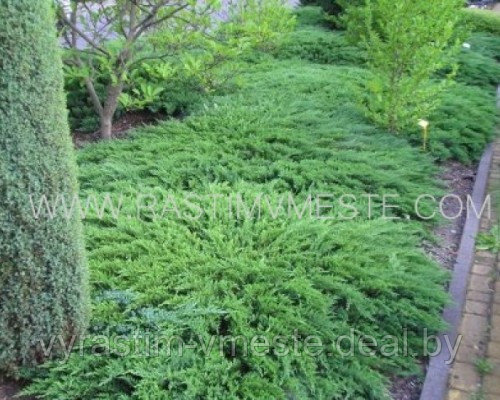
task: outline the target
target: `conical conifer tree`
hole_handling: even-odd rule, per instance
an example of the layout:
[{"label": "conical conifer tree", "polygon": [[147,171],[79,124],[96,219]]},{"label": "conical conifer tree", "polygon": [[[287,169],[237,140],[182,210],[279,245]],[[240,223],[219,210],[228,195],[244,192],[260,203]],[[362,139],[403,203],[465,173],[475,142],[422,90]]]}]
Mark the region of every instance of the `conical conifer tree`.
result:
[{"label": "conical conifer tree", "polygon": [[69,215],[59,212],[51,216],[47,210],[38,214],[40,201],[45,195],[49,202],[64,197],[69,200],[77,193],[76,169],[69,131],[63,83],[61,56],[56,32],[53,0],[0,0],[0,371],[15,372],[19,366],[36,364],[49,356],[48,347],[53,344],[52,353],[56,352],[61,343],[66,344],[84,331],[87,317],[87,302],[86,271],[81,225],[78,215]]}]

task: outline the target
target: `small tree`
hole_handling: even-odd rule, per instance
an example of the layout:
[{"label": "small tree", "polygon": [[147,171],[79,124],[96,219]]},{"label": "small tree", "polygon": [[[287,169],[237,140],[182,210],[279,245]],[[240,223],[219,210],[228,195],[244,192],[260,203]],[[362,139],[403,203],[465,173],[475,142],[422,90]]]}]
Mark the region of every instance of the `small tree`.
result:
[{"label": "small tree", "polygon": [[[67,61],[74,68],[79,69],[78,73],[83,80],[95,110],[100,119],[100,132],[103,139],[111,138],[112,120],[121,98],[125,104],[130,101],[130,97],[121,97],[125,88],[136,85],[131,73],[137,66],[147,61],[167,59],[191,48],[209,48],[218,52],[217,56],[211,58],[219,61],[227,54],[234,54],[234,49],[240,49],[252,42],[240,36],[228,36],[233,32],[250,32],[242,28],[245,21],[235,20],[234,11],[241,8],[228,1],[222,9],[217,0],[208,0],[201,2],[194,0],[149,0],[145,1],[131,0],[97,1],[71,0],[69,8],[61,0],[59,13],[67,46],[73,51]],[[265,24],[266,32],[256,29],[255,36],[260,40],[260,35],[269,38],[270,34],[269,29],[276,26],[280,29],[291,29],[293,19],[282,6],[280,14],[263,15],[270,10],[254,0],[240,0],[247,5],[242,8],[251,26],[255,26],[256,19],[249,17],[258,14],[262,16],[259,22]],[[100,96],[96,89],[96,79],[104,76],[107,82],[104,96]],[[283,5],[280,0],[264,0],[275,8]],[[165,79],[173,72],[163,68]],[[144,94],[150,98],[156,89]],[[228,20],[222,28],[222,22],[233,17],[233,22]],[[146,87],[135,89],[138,94]]]},{"label": "small tree", "polygon": [[52,218],[42,214],[36,220],[32,208],[32,201],[38,202],[43,196],[51,197],[62,196],[72,198],[77,192],[75,165],[69,131],[63,85],[62,66],[54,23],[53,5],[51,0],[0,0],[0,142],[0,371],[15,372],[20,365],[31,365],[44,360],[49,354],[45,353],[41,341],[47,347],[53,343],[52,355],[84,331],[87,317],[86,271],[82,240],[81,224],[77,217],[56,215]]},{"label": "small tree", "polygon": [[368,114],[375,122],[396,132],[425,117],[437,106],[440,93],[452,75],[440,80],[433,77],[436,71],[453,66],[455,55],[461,44],[462,35],[457,32],[461,19],[460,9],[463,5],[463,0],[442,0],[438,1],[418,0],[364,0],[364,5],[348,7],[344,19],[351,37],[363,46],[367,54],[372,75],[367,81],[365,105]]}]

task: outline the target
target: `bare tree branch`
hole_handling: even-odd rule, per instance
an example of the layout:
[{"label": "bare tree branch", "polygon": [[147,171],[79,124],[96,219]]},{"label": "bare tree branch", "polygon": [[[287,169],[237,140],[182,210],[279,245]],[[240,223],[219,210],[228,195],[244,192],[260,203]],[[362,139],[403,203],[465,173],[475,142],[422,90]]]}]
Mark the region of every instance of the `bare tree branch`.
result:
[{"label": "bare tree branch", "polygon": [[137,38],[148,29],[154,25],[158,25],[172,17],[181,11],[187,8],[189,6],[186,4],[182,5],[181,5],[166,15],[160,18],[155,20],[155,19],[157,15],[155,15],[151,18],[147,18],[142,22],[142,26],[136,31],[135,38]]},{"label": "bare tree branch", "polygon": [[110,56],[109,52],[107,51],[96,43],[77,27],[76,24],[69,20],[64,11],[62,10],[60,14],[62,19],[64,23],[72,29],[74,33],[78,34],[81,38],[85,40],[87,43],[100,52],[106,55],[106,56]]},{"label": "bare tree branch", "polygon": [[134,29],[136,21],[136,15],[137,7],[132,1],[130,4],[130,12],[129,21],[128,34],[127,38],[130,38],[134,36]]}]

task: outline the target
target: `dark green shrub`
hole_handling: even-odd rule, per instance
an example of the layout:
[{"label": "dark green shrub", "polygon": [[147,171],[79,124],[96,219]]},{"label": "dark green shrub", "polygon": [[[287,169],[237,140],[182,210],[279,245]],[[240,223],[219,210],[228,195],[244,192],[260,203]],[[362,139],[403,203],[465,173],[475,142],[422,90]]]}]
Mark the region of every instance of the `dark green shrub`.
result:
[{"label": "dark green shrub", "polygon": [[471,85],[484,87],[491,90],[495,90],[500,81],[500,63],[497,61],[476,51],[465,49],[462,50],[458,58],[458,62],[459,68],[455,79],[459,82]]},{"label": "dark green shrub", "polygon": [[325,64],[354,65],[363,65],[366,61],[363,50],[356,46],[349,43],[344,34],[339,32],[330,32],[320,28],[310,27],[298,30],[289,36],[276,53],[276,56],[281,59],[288,58],[298,58],[316,63]]},{"label": "dark green shrub", "polygon": [[[429,151],[440,160],[455,159],[465,163],[471,163],[479,159],[485,147],[493,138],[497,112],[495,105],[495,96],[494,91],[488,91],[478,87],[457,84],[446,91],[442,97],[442,104],[431,116]],[[417,145],[420,141],[420,133],[415,131]]]},{"label": "dark green shrub", "polygon": [[494,59],[500,62],[500,35],[496,35],[485,33],[473,33],[467,41],[471,46],[471,50],[479,53],[484,56]]},{"label": "dark green shrub", "polygon": [[[71,131],[88,132],[93,132],[99,130],[99,118],[94,109],[86,88],[81,80],[75,79],[70,75],[72,74],[65,73],[65,82],[64,86],[66,94],[67,104],[69,113],[68,118]],[[101,80],[97,79],[95,87],[98,94],[102,96],[105,90],[105,86]]]},{"label": "dark green shrub", "polygon": [[305,26],[317,26],[315,27],[321,26],[325,24],[325,14],[323,10],[319,7],[313,6],[302,6],[297,8],[294,12],[296,19],[298,29]]},{"label": "dark green shrub", "polygon": [[73,156],[67,121],[66,105],[63,92],[62,67],[55,30],[51,0],[1,0],[0,5],[0,18],[2,25],[0,32],[0,289],[0,370],[15,373],[18,366],[35,364],[46,357],[40,344],[42,339],[47,347],[52,339],[56,340],[54,350],[58,350],[59,338],[64,342],[82,333],[86,323],[86,274],[80,223],[77,218],[58,215],[53,218],[43,213],[35,219],[30,198],[37,205],[42,196],[55,197],[59,195],[73,196],[77,190]]},{"label": "dark green shrub", "polygon": [[341,14],[348,6],[355,5],[361,5],[364,0],[304,0],[300,3],[306,6],[319,6],[325,12],[329,15],[333,16],[337,16]]},{"label": "dark green shrub", "polygon": [[[488,90],[495,90],[500,80],[500,36],[496,36],[484,33],[473,33],[465,42],[458,56],[458,69],[454,78],[458,82],[470,85],[483,87]],[[448,69],[445,71],[440,71],[439,75],[443,76],[452,71]]]},{"label": "dark green shrub", "polygon": [[328,14],[333,15],[337,15],[341,13],[343,9],[342,7],[337,0],[304,0],[300,3],[305,6],[319,6],[322,10]]}]

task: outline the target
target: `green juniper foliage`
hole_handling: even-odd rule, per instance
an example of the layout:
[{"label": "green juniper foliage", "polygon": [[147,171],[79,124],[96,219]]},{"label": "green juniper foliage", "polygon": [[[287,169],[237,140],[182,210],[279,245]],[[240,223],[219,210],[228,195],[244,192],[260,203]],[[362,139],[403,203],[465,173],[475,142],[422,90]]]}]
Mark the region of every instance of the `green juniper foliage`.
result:
[{"label": "green juniper foliage", "polygon": [[455,79],[460,82],[475,86],[484,86],[495,90],[498,84],[500,73],[500,63],[493,58],[483,55],[479,52],[463,49],[458,59],[459,65],[459,72]]},{"label": "green juniper foliage", "polygon": [[202,114],[138,131],[131,140],[88,146],[79,153],[82,195],[107,192],[115,196],[125,194],[121,213],[133,216],[136,191],[150,193],[159,201],[158,215],[169,193],[226,194],[239,192],[248,200],[259,194],[293,193],[299,199],[307,193],[399,193],[397,221],[361,216],[352,221],[287,218],[234,218],[222,212],[214,218],[207,214],[198,219],[176,217],[175,213],[154,216],[152,210],[143,210],[140,218],[114,218],[110,213],[101,219],[91,213],[86,221],[94,300],[90,334],[125,335],[130,346],[136,329],[166,336],[179,335],[187,343],[208,343],[212,335],[251,337],[264,334],[271,341],[277,335],[317,336],[328,346],[341,335],[372,335],[380,340],[386,335],[393,335],[401,342],[395,357],[353,355],[343,358],[339,354],[314,356],[290,352],[285,356],[264,355],[246,354],[240,341],[233,356],[230,347],[221,353],[218,344],[206,355],[200,346],[179,356],[176,350],[151,357],[92,354],[93,340],[85,341],[82,357],[78,348],[65,364],[54,363],[36,374],[30,392],[52,399],[134,398],[139,399],[264,399],[302,399],[387,398],[387,374],[417,372],[414,356],[403,355],[403,335],[407,328],[409,349],[418,356],[422,354],[421,338],[424,327],[433,333],[441,328],[440,311],[447,298],[442,288],[447,275],[417,247],[425,233],[414,214],[413,201],[420,193],[441,193],[434,179],[437,171],[429,158],[403,140],[375,130],[358,112],[352,94],[352,82],[362,78],[364,71],[354,68],[323,66],[289,60],[256,66],[246,77],[246,84],[238,93],[220,98]]},{"label": "green juniper foliage", "polygon": [[363,49],[350,43],[343,32],[331,32],[324,28],[314,26],[309,27],[305,27],[291,34],[275,52],[275,56],[280,59],[298,58],[321,64],[356,65],[361,65],[367,61]]},{"label": "green juniper foliage", "polygon": [[465,41],[469,46],[462,48],[458,58],[458,72],[455,78],[458,82],[476,86],[482,86],[489,89],[492,93],[495,92],[500,78],[500,37],[485,33],[474,33]]},{"label": "green juniper foliage", "polygon": [[[477,86],[486,88],[492,93],[496,93],[496,89],[498,84],[500,73],[500,38],[491,34],[478,32],[473,32],[465,41],[458,55],[457,61],[458,65],[458,69],[454,77],[455,81],[471,86]],[[451,68],[449,68],[439,71],[437,75],[442,78],[451,72]]]},{"label": "green juniper foliage", "polygon": [[[489,88],[484,88],[460,84],[456,84],[442,94],[441,105],[430,115],[431,129],[431,138],[429,151],[439,160],[454,159],[467,164],[479,160],[487,144],[493,139],[495,131],[495,124],[498,119],[495,104],[495,93]],[[419,143],[417,132],[414,132],[413,139]]]},{"label": "green juniper foliage", "polygon": [[366,59],[363,49],[349,41],[346,34],[341,31],[333,31],[325,24],[325,15],[319,7],[305,6],[296,10],[297,22],[297,29],[288,36],[274,53],[278,59],[299,58],[316,63],[331,64],[361,65],[365,63]]},{"label": "green juniper foliage", "polygon": [[39,343],[41,339],[48,343],[55,334],[68,341],[72,335],[80,335],[85,330],[87,305],[86,272],[80,223],[77,219],[60,217],[51,220],[42,214],[37,221],[33,216],[30,204],[30,194],[35,201],[41,196],[63,194],[71,197],[77,190],[76,173],[68,127],[62,80],[62,67],[55,30],[52,6],[50,0],[0,0],[0,66],[0,296],[0,371],[15,373],[18,366],[35,364],[45,358]]},{"label": "green juniper foliage", "polygon": [[481,55],[500,61],[500,44],[499,35],[495,35],[487,33],[479,32],[474,32],[467,40],[468,43],[472,45],[471,50],[475,52],[479,52]]}]

